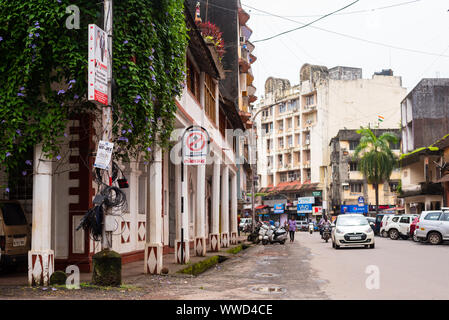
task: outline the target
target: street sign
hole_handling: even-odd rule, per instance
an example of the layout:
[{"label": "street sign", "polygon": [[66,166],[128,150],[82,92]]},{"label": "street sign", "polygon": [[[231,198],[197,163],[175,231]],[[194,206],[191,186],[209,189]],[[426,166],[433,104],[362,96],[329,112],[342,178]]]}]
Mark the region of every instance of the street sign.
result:
[{"label": "street sign", "polygon": [[88,29],[89,30],[88,37],[89,37],[88,44],[88,100],[98,102],[104,105],[108,105],[108,70],[109,66],[108,51],[107,47],[108,39],[106,32],[94,24],[89,24]]},{"label": "street sign", "polygon": [[312,196],[317,197],[321,197],[322,195],[322,191],[313,191],[312,194]]},{"label": "street sign", "polygon": [[364,197],[363,196],[359,196],[358,199],[358,206],[362,207],[363,206],[365,205]]},{"label": "street sign", "polygon": [[182,147],[183,151],[183,165],[195,165],[206,164],[206,160],[209,150],[209,136],[207,132],[204,128],[196,126],[190,126],[185,132],[183,136],[183,143]]},{"label": "street sign", "polygon": [[298,204],[314,204],[315,202],[315,198],[313,197],[301,197],[299,198],[298,199]]},{"label": "street sign", "polygon": [[284,204],[275,204],[274,207],[274,213],[280,213],[278,214],[284,213]]},{"label": "street sign", "polygon": [[314,206],[313,209],[313,215],[322,215],[323,208],[321,207],[323,206]]},{"label": "street sign", "polygon": [[313,211],[312,204],[297,204],[297,213],[312,213]]},{"label": "street sign", "polygon": [[102,169],[108,169],[109,167],[109,162],[110,164],[114,144],[106,141],[105,141],[100,140],[98,145],[94,167]]}]

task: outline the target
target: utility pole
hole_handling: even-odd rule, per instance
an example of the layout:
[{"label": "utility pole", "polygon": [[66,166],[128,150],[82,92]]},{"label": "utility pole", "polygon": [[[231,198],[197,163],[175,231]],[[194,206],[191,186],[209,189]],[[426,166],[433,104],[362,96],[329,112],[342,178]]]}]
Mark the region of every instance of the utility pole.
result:
[{"label": "utility pole", "polygon": [[[112,46],[113,6],[113,0],[104,0],[104,30],[107,36],[107,49],[106,53],[108,64],[108,76],[107,80],[108,84],[108,89],[107,93],[108,97],[108,102],[106,106],[103,106],[102,113],[102,125],[103,131],[102,140],[110,142],[112,141],[112,92],[111,88],[112,80]],[[105,213],[103,221],[102,244],[102,249],[110,249],[112,246],[112,231],[106,231],[106,227],[108,216],[112,210],[108,209]],[[107,181],[108,185],[112,186],[112,160],[108,168],[108,173],[109,181]]]}]

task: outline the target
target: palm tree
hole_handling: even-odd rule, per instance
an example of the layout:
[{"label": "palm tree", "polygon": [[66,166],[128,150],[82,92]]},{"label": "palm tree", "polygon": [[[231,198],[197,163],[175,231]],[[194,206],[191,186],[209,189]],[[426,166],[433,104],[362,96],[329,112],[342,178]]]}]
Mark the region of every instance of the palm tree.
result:
[{"label": "palm tree", "polygon": [[358,161],[360,170],[364,176],[368,183],[372,184],[375,189],[376,210],[376,214],[378,213],[379,197],[379,185],[385,181],[388,181],[394,168],[397,166],[397,158],[390,149],[390,143],[396,144],[398,140],[397,136],[393,133],[388,132],[384,133],[378,137],[372,132],[370,128],[362,128],[356,131],[361,137],[360,141],[355,150],[354,159]]}]

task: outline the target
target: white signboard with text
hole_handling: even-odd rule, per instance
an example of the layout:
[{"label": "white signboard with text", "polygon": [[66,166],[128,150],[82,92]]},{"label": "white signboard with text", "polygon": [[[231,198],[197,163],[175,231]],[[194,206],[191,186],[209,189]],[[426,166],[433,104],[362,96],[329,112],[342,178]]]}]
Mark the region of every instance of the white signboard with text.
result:
[{"label": "white signboard with text", "polygon": [[89,59],[88,66],[88,100],[98,102],[104,105],[108,105],[108,67],[109,69],[107,44],[108,42],[107,33],[94,24],[89,24],[88,59]]},{"label": "white signboard with text", "polygon": [[100,141],[98,145],[96,157],[94,165],[95,168],[106,169],[104,170],[108,169],[110,161],[111,161],[112,153],[114,145],[115,144],[105,141]]}]

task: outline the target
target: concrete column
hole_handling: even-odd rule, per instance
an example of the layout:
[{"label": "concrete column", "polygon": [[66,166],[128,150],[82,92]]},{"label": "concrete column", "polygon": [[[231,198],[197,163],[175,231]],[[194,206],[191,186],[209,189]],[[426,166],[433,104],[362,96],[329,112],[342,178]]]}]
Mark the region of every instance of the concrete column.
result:
[{"label": "concrete column", "polygon": [[163,265],[162,224],[162,152],[160,147],[154,147],[154,158],[153,162],[149,164],[149,172],[147,201],[149,202],[147,206],[148,210],[146,223],[147,233],[145,248],[144,273],[153,274],[160,274]]},{"label": "concrete column", "polygon": [[221,247],[225,248],[229,246],[229,167],[225,164],[222,171],[221,190]]},{"label": "concrete column", "polygon": [[197,165],[197,182],[196,199],[197,203],[196,208],[196,218],[195,220],[197,233],[195,236],[195,252],[197,256],[206,256],[206,249],[205,226],[206,221],[205,218],[205,195],[206,173],[206,164],[202,165]]},{"label": "concrete column", "polygon": [[[187,192],[188,188],[188,166],[183,166],[182,164],[176,165],[175,170],[177,190],[177,224],[178,228],[175,243],[175,247],[176,263],[180,264],[184,264],[190,262],[189,227],[189,197]],[[183,241],[181,241],[181,229],[183,229]]]},{"label": "concrete column", "polygon": [[231,235],[230,240],[233,245],[237,244],[238,229],[237,220],[237,213],[238,209],[237,200],[237,176],[235,173],[231,178],[231,208],[230,213],[231,211],[230,224],[230,229]]},{"label": "concrete column", "polygon": [[35,145],[34,156],[33,200],[32,205],[32,226],[31,249],[28,253],[28,281],[31,286],[36,285],[48,286],[51,275],[54,271],[54,252],[51,248],[51,219],[52,203],[51,199],[52,195],[52,164],[51,160],[45,157],[42,151],[42,144]]},{"label": "concrete column", "polygon": [[211,228],[209,236],[210,248],[211,252],[216,252],[220,250],[220,241],[219,220],[220,214],[219,210],[220,192],[220,166],[221,168],[220,161],[216,160],[213,164],[213,169],[212,192],[212,203]]}]

